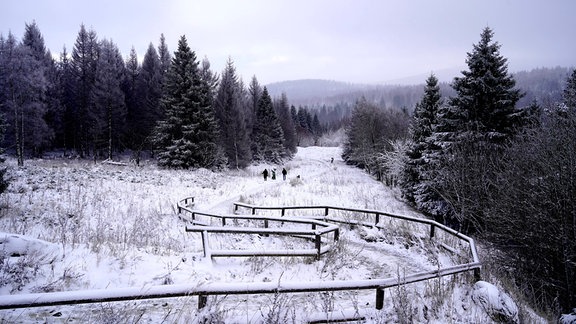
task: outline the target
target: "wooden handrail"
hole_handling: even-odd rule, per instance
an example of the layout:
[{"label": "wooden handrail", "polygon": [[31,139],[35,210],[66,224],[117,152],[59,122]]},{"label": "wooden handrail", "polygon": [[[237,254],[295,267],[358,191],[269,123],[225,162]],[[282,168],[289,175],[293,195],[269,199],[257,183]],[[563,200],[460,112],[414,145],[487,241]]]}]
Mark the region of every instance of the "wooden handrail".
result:
[{"label": "wooden handrail", "polygon": [[[465,272],[474,271],[475,277],[479,278],[481,266],[473,239],[434,221],[376,211],[328,206],[265,207],[259,207],[235,202],[235,210],[239,207],[250,208],[255,215],[256,209],[281,210],[284,216],[286,209],[322,209],[326,212],[322,220],[309,218],[315,221],[330,221],[347,223],[343,220],[337,220],[327,217],[330,210],[339,210],[374,214],[377,220],[381,215],[413,222],[423,223],[431,226],[431,233],[436,228],[440,229],[469,244],[472,258],[472,262],[409,275],[399,278],[393,278],[358,280],[315,281],[305,282],[280,282],[214,283],[174,285],[121,288],[14,295],[0,295],[0,309],[8,309],[47,306],[149,299],[191,296],[198,296],[198,308],[206,306],[206,296],[215,295],[282,293],[315,292],[372,289],[376,289],[376,309],[383,309],[384,289],[397,286]],[[264,219],[276,221],[302,221],[304,218],[270,217],[259,217],[255,219]],[[186,206],[193,197],[189,197],[177,203],[179,213],[182,209],[194,214],[194,211]],[[356,221],[354,225],[362,225],[373,226],[378,224],[364,224]],[[238,215],[226,215],[225,217],[233,218]],[[219,231],[220,227],[214,229]]]},{"label": "wooden handrail", "polygon": [[286,210],[300,210],[305,209],[314,210],[316,209],[325,211],[325,216],[328,216],[330,210],[334,210],[351,212],[369,214],[373,214],[378,221],[371,224],[356,222],[349,222],[345,220],[338,220],[328,217],[319,218],[328,221],[333,221],[341,223],[349,223],[353,225],[377,226],[380,220],[380,216],[384,216],[416,223],[425,224],[430,226],[431,237],[434,237],[435,229],[439,229],[459,239],[468,243],[470,247],[470,252],[474,262],[480,262],[478,256],[474,240],[472,238],[433,220],[395,214],[381,211],[364,209],[350,208],[324,205],[316,206],[258,206],[238,202],[234,203],[234,210],[237,211],[239,207],[250,209],[254,215],[257,210],[281,210],[284,215]]}]

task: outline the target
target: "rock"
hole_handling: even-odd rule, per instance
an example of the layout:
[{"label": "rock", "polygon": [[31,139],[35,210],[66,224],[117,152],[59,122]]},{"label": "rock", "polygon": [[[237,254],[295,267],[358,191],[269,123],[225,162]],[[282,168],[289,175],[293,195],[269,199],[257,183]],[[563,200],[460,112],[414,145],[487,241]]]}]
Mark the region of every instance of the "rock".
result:
[{"label": "rock", "polygon": [[475,303],[481,306],[493,321],[501,323],[519,323],[518,308],[516,304],[509,295],[499,290],[496,286],[484,281],[477,281],[473,287],[472,298]]}]

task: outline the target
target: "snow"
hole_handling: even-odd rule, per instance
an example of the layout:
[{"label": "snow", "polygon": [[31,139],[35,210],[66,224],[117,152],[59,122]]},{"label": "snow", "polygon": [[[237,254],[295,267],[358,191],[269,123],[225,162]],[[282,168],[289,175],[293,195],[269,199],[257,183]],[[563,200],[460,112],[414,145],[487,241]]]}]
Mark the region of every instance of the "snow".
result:
[{"label": "snow", "polygon": [[472,295],[473,300],[480,304],[493,319],[508,323],[519,323],[518,308],[516,304],[509,295],[499,290],[496,286],[484,281],[479,281],[474,284],[474,289]]},{"label": "snow", "polygon": [[559,322],[559,323],[564,324],[572,324],[576,323],[576,307],[571,314],[564,314],[560,317]]},{"label": "snow", "polygon": [[[314,262],[314,257],[267,257],[217,258],[203,257],[202,233],[186,233],[186,224],[177,215],[176,203],[187,197],[194,197],[194,210],[225,215],[234,214],[233,202],[240,202],[262,206],[325,205],[375,210],[418,218],[423,217],[401,201],[397,189],[386,187],[360,170],[345,164],[340,157],[340,149],[333,147],[308,147],[299,149],[294,159],[280,165],[262,164],[219,173],[203,169],[193,171],[160,169],[151,161],[142,161],[139,167],[124,161],[100,163],[78,160],[28,160],[24,168],[17,168],[14,160],[8,160],[12,182],[8,192],[0,196],[0,246],[3,250],[0,274],[0,301],[34,293],[50,293],[71,295],[112,294],[157,289],[161,292],[203,286],[225,290],[255,288],[328,286],[335,281],[350,287],[376,279],[395,278],[461,263],[462,255],[468,255],[466,248],[438,230],[432,242],[429,237],[429,225],[415,225],[382,217],[380,223],[388,226],[384,230],[360,226],[341,226],[340,239],[332,251]],[[0,311],[0,320],[10,322],[107,322],[111,315],[117,323],[139,321],[184,323],[221,320],[228,323],[265,322],[272,318],[282,318],[289,322],[300,322],[326,314],[350,314],[358,310],[370,322],[395,322],[403,315],[400,301],[408,300],[416,322],[485,322],[490,320],[480,307],[471,301],[471,286],[467,277],[461,275],[412,284],[403,289],[387,289],[383,311],[375,311],[375,290],[365,290],[334,292],[210,297],[206,309],[197,312],[197,300],[190,297],[67,306],[56,306]],[[211,248],[215,250],[300,250],[309,247],[296,240],[283,237],[235,234],[210,234]],[[284,169],[288,169],[288,179],[264,180],[261,173],[264,168]],[[307,210],[288,211],[286,217],[323,216],[323,212]],[[339,218],[373,222],[373,216],[340,212]],[[200,216],[197,221],[219,227],[220,221]],[[260,216],[280,217],[280,211],[257,211]],[[227,226],[239,226],[234,219],[228,219]],[[456,256],[449,249],[462,252]]]}]

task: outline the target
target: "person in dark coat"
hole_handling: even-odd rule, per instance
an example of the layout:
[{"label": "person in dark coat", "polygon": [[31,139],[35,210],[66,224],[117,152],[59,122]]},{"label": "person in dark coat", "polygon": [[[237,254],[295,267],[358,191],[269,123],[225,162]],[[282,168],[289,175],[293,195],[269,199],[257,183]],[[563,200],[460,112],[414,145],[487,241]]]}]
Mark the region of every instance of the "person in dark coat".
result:
[{"label": "person in dark coat", "polygon": [[262,173],[265,181],[267,181],[268,175],[268,171],[269,170],[265,169],[264,170]]},{"label": "person in dark coat", "polygon": [[282,171],[283,179],[284,180],[286,180],[287,172],[287,171],[284,167]]},{"label": "person in dark coat", "polygon": [[271,177],[273,181],[274,180],[276,179],[276,169],[272,169],[271,173],[272,173]]}]

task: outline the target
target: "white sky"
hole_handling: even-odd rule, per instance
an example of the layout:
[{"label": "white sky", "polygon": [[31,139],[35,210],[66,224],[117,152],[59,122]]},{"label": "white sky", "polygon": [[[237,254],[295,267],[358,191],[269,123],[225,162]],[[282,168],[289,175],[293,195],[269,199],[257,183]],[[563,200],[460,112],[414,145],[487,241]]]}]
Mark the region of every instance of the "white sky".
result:
[{"label": "white sky", "polygon": [[479,40],[482,29],[488,25],[495,31],[495,40],[502,44],[501,53],[508,58],[510,71],[559,66],[576,67],[575,19],[576,1],[570,0],[342,0],[168,0],[159,1],[110,0],[2,0],[0,15],[0,31],[5,37],[10,30],[20,40],[25,24],[35,20],[44,36],[47,47],[55,54],[61,53],[64,44],[70,53],[82,23],[96,32],[99,38],[111,38],[126,57],[133,45],[141,60],[150,42],[157,46],[160,34],[164,33],[170,52],[175,51],[180,35],[186,35],[189,44],[199,58],[208,57],[215,72],[221,72],[228,57],[233,59],[238,72],[246,82],[255,74],[262,85],[277,81],[314,78],[363,83],[384,82],[422,75],[422,81],[432,72],[442,75],[446,70],[457,71],[465,68],[466,55]]}]

